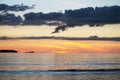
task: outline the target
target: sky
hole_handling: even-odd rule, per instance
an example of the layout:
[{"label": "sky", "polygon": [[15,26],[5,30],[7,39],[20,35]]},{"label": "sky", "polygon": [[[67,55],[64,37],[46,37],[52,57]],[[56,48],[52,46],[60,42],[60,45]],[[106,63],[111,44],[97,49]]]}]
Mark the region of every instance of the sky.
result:
[{"label": "sky", "polygon": [[118,41],[83,41],[85,40],[81,41],[67,40],[51,40],[44,39],[40,40],[9,40],[3,41],[5,40],[0,40],[1,45],[0,48],[1,49],[14,49],[20,52],[26,52],[33,51],[37,53],[119,53],[120,51],[120,44],[119,46],[120,42]]},{"label": "sky", "polygon": [[67,30],[62,32],[62,31],[58,33],[52,34],[52,33],[56,27],[57,26],[49,26],[45,25],[39,26],[15,26],[17,27],[13,26],[0,26],[0,36],[4,36],[15,37],[25,37],[30,36],[28,37],[33,36],[49,36],[64,37],[85,37],[96,36],[94,35],[101,37],[120,37],[120,24],[117,24],[113,25],[105,25],[102,27],[90,27],[87,25],[85,25],[81,27],[77,26],[73,28],[67,28]]},{"label": "sky", "polygon": [[63,11],[66,9],[77,9],[86,7],[90,7],[103,6],[119,5],[120,5],[120,0],[0,0],[0,3],[5,3],[10,5],[17,4],[23,4],[21,3],[28,5],[36,4],[34,5],[36,5],[34,10],[31,11],[38,12],[42,12],[40,11],[44,12]]},{"label": "sky", "polygon": [[[19,51],[20,52],[25,52],[33,50],[33,51],[38,52],[42,52],[61,53],[72,53],[77,52],[75,53],[86,52],[99,52],[103,53],[108,52],[120,52],[120,43],[118,40],[117,42],[113,41],[81,41],[55,40],[0,40],[0,49],[15,49]],[[5,25],[0,25],[0,37],[4,36],[13,37],[18,37],[43,36],[47,36],[66,37],[84,37],[95,36],[95,35],[99,37],[120,37],[120,24],[107,24],[107,25],[95,27],[90,27],[87,25],[80,26],[76,26],[73,28],[67,28],[67,30],[62,32],[62,31],[58,33],[52,34],[52,33],[55,29],[58,26],[39,25],[40,26],[28,25],[23,26],[19,25],[15,26]],[[120,5],[120,0],[0,0],[0,3],[4,3],[10,5],[19,4],[23,4],[31,6],[31,5],[36,4],[35,9],[33,9],[22,12],[14,13],[18,15],[23,15],[24,13],[33,12],[42,12],[46,13],[51,12],[64,12],[64,10],[69,9],[78,9],[86,7],[106,6]]]}]

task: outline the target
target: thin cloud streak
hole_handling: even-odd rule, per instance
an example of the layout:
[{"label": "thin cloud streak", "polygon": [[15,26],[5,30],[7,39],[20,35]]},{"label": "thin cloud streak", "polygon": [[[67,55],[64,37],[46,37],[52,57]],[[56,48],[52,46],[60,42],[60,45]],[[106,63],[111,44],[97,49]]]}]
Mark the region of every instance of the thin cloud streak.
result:
[{"label": "thin cloud streak", "polygon": [[98,37],[96,36],[84,37],[79,38],[81,37],[62,37],[48,36],[43,36],[33,37],[35,36],[27,37],[18,37],[14,38],[12,37],[2,36],[1,38],[0,36],[0,40],[10,40],[23,39],[31,40],[32,39],[49,39],[62,40],[96,40],[109,41],[120,41],[120,37]]}]

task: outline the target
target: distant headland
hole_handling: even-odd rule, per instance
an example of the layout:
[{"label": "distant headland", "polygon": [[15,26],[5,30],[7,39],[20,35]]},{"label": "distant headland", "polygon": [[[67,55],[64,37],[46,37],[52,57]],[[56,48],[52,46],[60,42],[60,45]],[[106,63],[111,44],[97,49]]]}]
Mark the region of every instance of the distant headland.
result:
[{"label": "distant headland", "polygon": [[17,53],[19,51],[13,50],[0,50],[0,53],[11,53],[12,52],[13,53]]}]

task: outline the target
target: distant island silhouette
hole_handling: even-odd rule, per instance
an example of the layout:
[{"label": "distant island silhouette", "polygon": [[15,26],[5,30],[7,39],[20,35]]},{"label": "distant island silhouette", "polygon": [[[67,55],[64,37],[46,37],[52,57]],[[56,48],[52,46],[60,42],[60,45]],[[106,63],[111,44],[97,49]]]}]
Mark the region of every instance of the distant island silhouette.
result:
[{"label": "distant island silhouette", "polygon": [[13,50],[0,50],[0,53],[11,53],[12,52],[13,53],[17,53],[19,51]]},{"label": "distant island silhouette", "polygon": [[34,51],[30,51],[28,52],[24,52],[27,53],[36,53]]}]

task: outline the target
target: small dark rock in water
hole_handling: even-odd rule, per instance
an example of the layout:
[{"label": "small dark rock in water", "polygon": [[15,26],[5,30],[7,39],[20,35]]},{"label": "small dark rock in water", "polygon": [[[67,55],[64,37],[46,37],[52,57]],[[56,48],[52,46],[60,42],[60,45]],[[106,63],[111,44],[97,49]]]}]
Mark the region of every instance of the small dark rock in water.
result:
[{"label": "small dark rock in water", "polygon": [[13,50],[0,50],[0,53],[11,53],[12,52],[13,53],[17,53],[19,51]]}]

